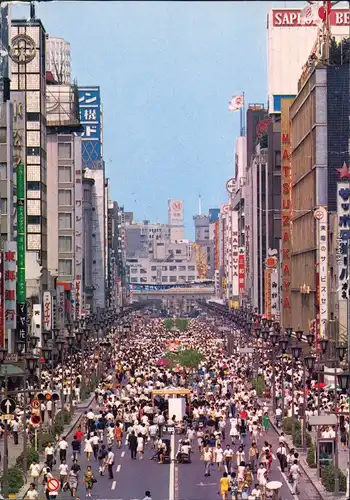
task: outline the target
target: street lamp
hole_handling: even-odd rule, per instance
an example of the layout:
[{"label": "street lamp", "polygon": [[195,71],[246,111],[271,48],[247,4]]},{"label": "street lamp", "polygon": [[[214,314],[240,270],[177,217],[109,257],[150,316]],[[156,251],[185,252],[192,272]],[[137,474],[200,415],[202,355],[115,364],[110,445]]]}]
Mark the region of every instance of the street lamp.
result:
[{"label": "street lamp", "polygon": [[287,337],[290,339],[292,336],[293,328],[291,327],[287,327],[286,329]]},{"label": "street lamp", "polygon": [[343,361],[344,358],[347,350],[346,346],[337,346],[336,349],[337,355],[340,361]]},{"label": "street lamp", "polygon": [[46,344],[51,336],[51,332],[47,331],[43,331],[42,333],[43,337],[43,340],[45,344]]},{"label": "street lamp", "polygon": [[286,352],[288,345],[288,340],[284,338],[281,338],[279,341],[279,345],[281,350],[283,354]]},{"label": "street lamp", "polygon": [[36,356],[32,354],[27,354],[27,355],[25,358],[26,365],[29,372],[32,374],[34,373],[38,366],[38,364],[39,358]]},{"label": "street lamp", "polygon": [[75,338],[76,337],[69,332],[69,334],[67,338],[69,350],[70,368],[70,413],[72,416],[73,404],[73,359],[72,350]]},{"label": "street lamp", "polygon": [[24,353],[25,349],[26,343],[22,341],[16,341],[17,350],[18,354],[22,355]]},{"label": "street lamp", "polygon": [[83,333],[80,329],[78,329],[75,334],[75,338],[76,338],[78,344],[80,345],[82,341]]},{"label": "street lamp", "polygon": [[325,354],[328,348],[328,346],[329,340],[325,338],[322,338],[319,342],[321,349],[323,354]]},{"label": "street lamp", "polygon": [[38,336],[36,336],[33,335],[29,338],[30,342],[31,348],[34,350],[37,346],[40,339]]},{"label": "street lamp", "polygon": [[291,351],[292,349],[292,355],[295,360],[299,360],[300,356],[302,352],[302,348],[299,346],[292,346]]},{"label": "street lamp", "polygon": [[53,328],[53,330],[54,340],[57,341],[59,336],[60,330],[59,328]]},{"label": "street lamp", "polygon": [[266,328],[265,327],[262,331],[262,336],[264,341],[266,341],[269,339],[270,333],[269,335],[269,330]]},{"label": "street lamp", "polygon": [[257,339],[259,339],[261,334],[261,326],[259,325],[255,325],[254,330],[255,328],[255,334]]},{"label": "street lamp", "polygon": [[47,362],[51,360],[52,350],[53,349],[49,347],[46,347],[42,348],[42,353],[45,360],[45,362]]},{"label": "street lamp", "polygon": [[[337,375],[338,383],[338,384],[342,390],[342,391],[346,391],[349,399],[350,397],[350,372],[343,372]],[[347,481],[347,487],[346,498],[349,498],[350,492],[350,446],[349,448],[348,462]],[[349,408],[349,418],[350,416],[350,406]],[[350,437],[350,428],[349,430],[349,439]]]},{"label": "street lamp", "polygon": [[315,357],[310,355],[311,356],[305,356],[304,358],[304,362],[307,368],[310,373],[313,372],[315,365],[316,360]]},{"label": "street lamp", "polygon": [[302,341],[303,334],[303,330],[299,329],[297,329],[295,333],[296,333],[297,340],[300,342]]},{"label": "street lamp", "polygon": [[312,332],[310,332],[306,334],[306,338],[308,343],[310,347],[313,345],[315,336]]}]

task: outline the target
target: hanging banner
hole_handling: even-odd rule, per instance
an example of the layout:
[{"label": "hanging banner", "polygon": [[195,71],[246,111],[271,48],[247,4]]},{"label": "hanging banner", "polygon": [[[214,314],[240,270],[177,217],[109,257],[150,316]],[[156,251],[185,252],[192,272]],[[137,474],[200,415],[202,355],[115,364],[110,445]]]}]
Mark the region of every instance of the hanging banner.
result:
[{"label": "hanging banner", "polygon": [[34,304],[32,310],[32,333],[40,338],[40,341],[38,347],[42,346],[41,345],[42,333],[42,306],[39,304]]},{"label": "hanging banner", "polygon": [[5,335],[4,314],[4,269],[3,256],[3,252],[0,252],[0,348],[4,348],[5,346]]},{"label": "hanging banner", "polygon": [[281,265],[282,293],[282,326],[286,328],[293,326],[291,303],[291,294],[292,258],[291,260],[292,248],[292,219],[293,215],[292,208],[292,172],[290,126],[289,108],[294,98],[283,98],[281,101],[281,199],[281,239],[282,253],[281,257],[282,261]]},{"label": "hanging banner", "polygon": [[323,207],[318,207],[314,213],[317,225],[317,242],[319,270],[319,303],[320,311],[319,309],[320,325],[320,338],[324,338],[326,335],[326,331],[328,319],[328,215],[327,210]]},{"label": "hanging banner", "polygon": [[80,280],[76,280],[75,283],[75,319],[80,319],[81,315],[81,282]]},{"label": "hanging banner", "polygon": [[44,320],[43,325],[44,331],[51,331],[52,327],[52,300],[51,293],[47,291],[46,290],[43,294],[43,312]]},{"label": "hanging banner", "polygon": [[17,302],[17,324],[18,340],[23,343],[25,344],[26,343],[27,331],[27,308],[26,303],[22,304]]},{"label": "hanging banner", "polygon": [[271,319],[271,276],[272,270],[268,268],[266,268],[264,272],[265,276],[264,277],[265,284],[264,282],[265,288],[265,316],[267,319]]},{"label": "hanging banner", "polygon": [[17,272],[17,246],[16,242],[10,242],[6,241],[4,244],[4,287],[5,309],[5,329],[16,329],[16,294]]},{"label": "hanging banner", "polygon": [[238,297],[239,283],[238,260],[238,212],[234,211],[231,212],[232,216],[232,297]]},{"label": "hanging banner", "polygon": [[245,278],[245,248],[243,247],[239,247],[238,254],[239,254],[238,258],[238,262],[239,282],[239,288],[238,293],[239,291],[239,296],[244,295],[245,295],[246,291]]},{"label": "hanging banner", "polygon": [[57,285],[56,289],[57,299],[57,327],[61,329],[64,328],[65,322],[65,295],[64,286],[62,285]]}]

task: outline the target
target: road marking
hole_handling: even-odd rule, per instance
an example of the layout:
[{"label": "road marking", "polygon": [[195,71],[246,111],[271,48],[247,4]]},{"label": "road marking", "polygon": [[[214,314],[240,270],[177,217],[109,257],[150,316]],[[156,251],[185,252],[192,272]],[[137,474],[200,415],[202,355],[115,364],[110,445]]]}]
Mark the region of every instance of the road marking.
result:
[{"label": "road marking", "polygon": [[175,500],[175,434],[171,434],[171,439],[170,437],[171,445],[170,443],[171,449],[170,457],[169,478],[169,500]]},{"label": "road marking", "polygon": [[[280,472],[287,485],[287,486],[291,493],[292,493],[292,489],[291,484],[290,484],[288,479],[284,472],[282,472],[280,466],[278,466],[278,469]],[[299,499],[297,495],[293,495],[293,498],[297,500],[299,500]]]},{"label": "road marking", "polygon": [[112,490],[115,490],[116,486],[116,483],[118,482],[114,481],[113,480],[111,487]]},{"label": "road marking", "polygon": [[125,451],[122,451],[121,456],[122,459],[125,455]]},{"label": "road marking", "polygon": [[121,467],[120,463],[117,467],[116,472],[120,472]]}]

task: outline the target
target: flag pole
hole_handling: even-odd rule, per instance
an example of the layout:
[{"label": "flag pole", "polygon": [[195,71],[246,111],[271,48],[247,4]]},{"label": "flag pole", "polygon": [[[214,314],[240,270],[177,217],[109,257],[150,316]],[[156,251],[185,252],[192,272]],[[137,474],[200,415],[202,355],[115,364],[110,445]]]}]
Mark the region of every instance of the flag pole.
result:
[{"label": "flag pole", "polygon": [[240,109],[240,134],[241,136],[245,136],[245,96],[243,91],[242,93],[243,101],[243,105]]}]

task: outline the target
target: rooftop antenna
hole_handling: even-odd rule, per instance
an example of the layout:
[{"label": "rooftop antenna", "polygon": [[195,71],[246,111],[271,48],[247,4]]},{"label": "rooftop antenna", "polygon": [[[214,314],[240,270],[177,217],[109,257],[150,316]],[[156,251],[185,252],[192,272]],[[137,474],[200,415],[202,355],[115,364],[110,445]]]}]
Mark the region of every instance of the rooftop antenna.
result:
[{"label": "rooftop antenna", "polygon": [[202,213],[202,205],[201,200],[201,196],[199,193],[198,205],[198,209],[199,209],[198,213],[201,217]]},{"label": "rooftop antenna", "polygon": [[36,16],[35,11],[35,6],[34,2],[31,2],[30,5],[30,19],[33,20],[34,20]]}]

